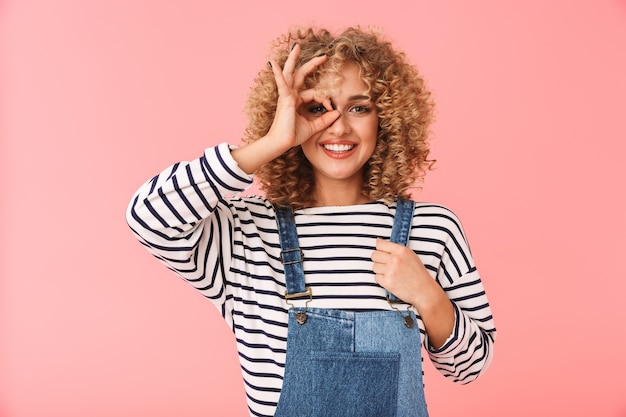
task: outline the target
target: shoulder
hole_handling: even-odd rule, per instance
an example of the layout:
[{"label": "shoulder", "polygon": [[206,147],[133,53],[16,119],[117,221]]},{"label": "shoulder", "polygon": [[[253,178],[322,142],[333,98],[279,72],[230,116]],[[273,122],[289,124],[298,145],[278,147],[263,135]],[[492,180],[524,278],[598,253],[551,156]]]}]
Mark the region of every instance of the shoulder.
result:
[{"label": "shoulder", "polygon": [[447,207],[437,203],[419,202],[415,202],[413,222],[413,227],[426,227],[442,229],[453,235],[464,235],[462,224],[460,219],[454,211]]},{"label": "shoulder", "polygon": [[429,216],[447,218],[452,218],[458,221],[458,217],[453,210],[446,206],[437,203],[427,202],[414,202],[415,206],[415,216]]},{"label": "shoulder", "polygon": [[254,221],[261,220],[266,220],[275,221],[275,210],[271,202],[263,196],[257,195],[253,195],[251,196],[237,196],[229,198],[223,202],[232,213],[232,215],[236,218]]}]

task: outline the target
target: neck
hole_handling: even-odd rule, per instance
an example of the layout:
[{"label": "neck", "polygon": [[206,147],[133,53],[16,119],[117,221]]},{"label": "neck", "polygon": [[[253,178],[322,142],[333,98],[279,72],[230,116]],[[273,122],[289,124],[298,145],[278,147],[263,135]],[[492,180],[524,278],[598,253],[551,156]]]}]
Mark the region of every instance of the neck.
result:
[{"label": "neck", "polygon": [[335,184],[317,182],[314,193],[314,206],[318,207],[329,206],[343,206],[363,204],[371,201],[370,198],[362,194],[361,186],[360,182],[356,184],[335,183]]}]

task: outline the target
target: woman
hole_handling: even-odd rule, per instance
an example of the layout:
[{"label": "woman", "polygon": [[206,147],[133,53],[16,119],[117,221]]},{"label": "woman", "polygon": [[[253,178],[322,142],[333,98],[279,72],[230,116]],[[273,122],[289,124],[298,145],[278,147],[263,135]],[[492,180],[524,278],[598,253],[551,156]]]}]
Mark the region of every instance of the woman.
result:
[{"label": "woman", "polygon": [[[247,103],[249,122],[243,147],[219,144],[194,161],[175,164],[142,186],[129,204],[126,221],[149,251],[214,303],[235,334],[251,416],[427,416],[421,377],[421,343],[439,372],[457,383],[468,383],[480,375],[491,362],[495,332],[490,308],[458,218],[449,210],[438,205],[411,202],[409,190],[431,166],[427,137],[433,106],[425,84],[415,68],[387,42],[375,34],[353,27],[336,36],[325,30],[298,30],[275,41],[275,56],[259,74]],[[266,196],[241,197],[237,195],[249,187],[255,174]]]}]

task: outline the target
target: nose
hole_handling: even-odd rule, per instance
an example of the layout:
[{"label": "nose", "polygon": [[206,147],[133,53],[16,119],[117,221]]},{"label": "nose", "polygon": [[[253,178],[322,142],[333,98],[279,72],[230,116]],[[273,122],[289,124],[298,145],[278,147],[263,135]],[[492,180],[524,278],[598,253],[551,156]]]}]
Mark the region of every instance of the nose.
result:
[{"label": "nose", "polygon": [[346,134],[350,133],[351,129],[347,118],[341,114],[327,129],[328,132],[333,135],[339,137]]}]

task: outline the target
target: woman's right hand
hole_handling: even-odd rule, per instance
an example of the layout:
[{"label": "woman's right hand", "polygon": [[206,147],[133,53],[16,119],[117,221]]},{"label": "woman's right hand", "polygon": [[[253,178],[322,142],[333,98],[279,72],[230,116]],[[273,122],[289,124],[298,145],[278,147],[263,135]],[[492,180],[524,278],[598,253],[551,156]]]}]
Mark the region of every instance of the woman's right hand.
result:
[{"label": "woman's right hand", "polygon": [[[327,59],[326,55],[321,55],[310,60],[297,69],[295,69],[296,62],[300,52],[300,46],[296,43],[292,48],[282,70],[274,60],[269,63],[273,72],[279,95],[274,120],[266,136],[272,140],[283,145],[285,150],[303,143],[320,131],[331,125],[338,118],[339,112],[333,110],[329,97],[319,96],[315,89],[302,90],[306,76],[312,72]],[[302,105],[311,102],[321,103],[328,110],[323,115],[309,120],[300,114],[299,110]]]},{"label": "woman's right hand", "polygon": [[[276,83],[279,97],[273,122],[267,134],[263,137],[240,148],[232,150],[231,154],[242,170],[251,174],[264,164],[276,158],[289,149],[305,142],[314,135],[332,124],[339,116],[339,112],[333,109],[329,97],[322,97],[313,89],[302,90],[306,76],[327,60],[327,56],[323,55],[311,59],[299,68],[295,70],[296,63],[301,47],[295,43],[282,69],[275,61],[269,61]],[[301,106],[311,102],[319,103],[325,107],[327,111],[318,117],[308,119],[299,113]]]}]

